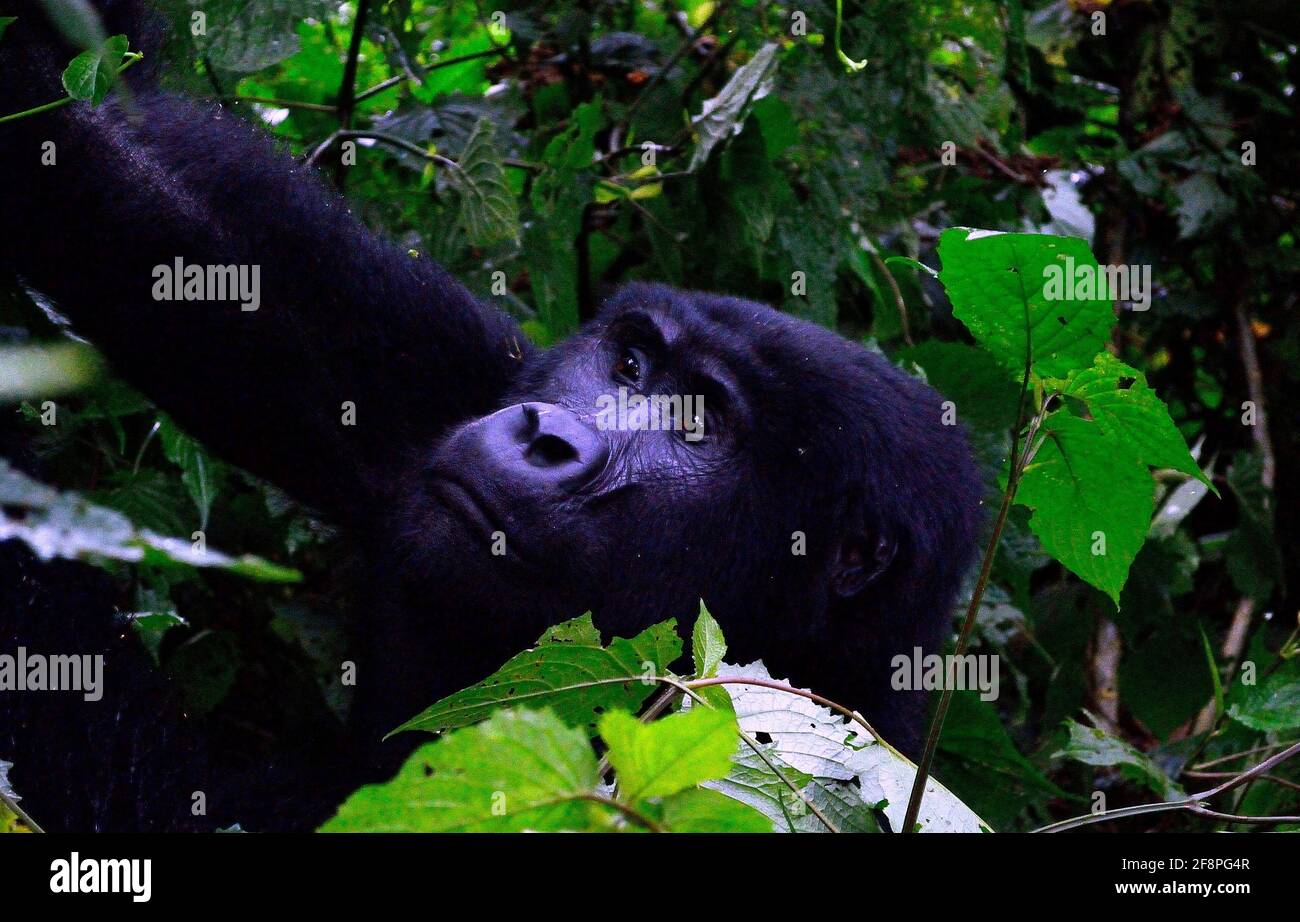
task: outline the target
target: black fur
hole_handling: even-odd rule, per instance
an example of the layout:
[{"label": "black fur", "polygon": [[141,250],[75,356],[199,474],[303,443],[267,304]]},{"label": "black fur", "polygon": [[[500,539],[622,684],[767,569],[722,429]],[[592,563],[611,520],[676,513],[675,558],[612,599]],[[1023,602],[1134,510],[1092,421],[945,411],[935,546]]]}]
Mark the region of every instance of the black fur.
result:
[{"label": "black fur", "polygon": [[[63,310],[115,367],[213,450],[321,508],[357,535],[368,590],[351,735],[326,752],[273,760],[260,781],[241,776],[210,824],[237,819],[252,828],[298,827],[322,819],[349,785],[391,769],[406,743],[378,744],[379,736],[432,701],[480,679],[557,620],[591,609],[602,632],[626,636],[669,616],[689,626],[702,596],[726,631],[734,661],[763,657],[773,672],[858,708],[899,748],[915,752],[924,715],[924,694],[889,689],[892,655],[939,648],[979,524],[980,483],[961,430],[941,424],[940,396],[877,355],[827,330],[739,299],[638,284],[617,292],[581,333],[547,352],[535,352],[511,320],[480,302],[437,266],[374,237],[322,183],[221,107],[172,98],[138,81],[129,101],[77,106],[0,127],[0,226],[6,235],[0,258]],[[222,774],[229,755],[156,713],[157,751],[131,750],[149,766],[148,783],[83,797],[78,792],[115,783],[112,765],[91,774],[62,728],[81,718],[88,741],[141,733],[141,719],[99,719],[130,710],[135,687],[112,686],[110,706],[78,716],[0,697],[0,757],[39,762],[47,776],[25,780],[34,815],[57,816],[65,828],[193,828],[186,793]],[[598,398],[630,383],[611,372],[629,348],[640,357],[647,392],[706,395],[706,439],[693,445],[674,432],[602,431],[593,425]],[[233,302],[154,301],[152,268],[180,258],[196,264],[259,264],[262,307],[245,313]],[[14,109],[56,96],[59,49],[26,10],[0,43],[0,98]],[[3,599],[0,642],[72,646],[113,646],[104,623],[57,618],[70,587]],[[119,644],[108,667],[160,683]],[[43,140],[58,143],[58,166],[38,163]],[[340,426],[342,401],[356,402],[357,426]],[[507,555],[491,554],[490,533],[505,532]],[[184,759],[185,780],[169,781],[166,763]],[[807,555],[792,555],[795,532],[806,534]],[[11,566],[34,566],[6,547]],[[160,804],[141,807],[149,785]],[[72,567],[46,574],[63,582]]]}]

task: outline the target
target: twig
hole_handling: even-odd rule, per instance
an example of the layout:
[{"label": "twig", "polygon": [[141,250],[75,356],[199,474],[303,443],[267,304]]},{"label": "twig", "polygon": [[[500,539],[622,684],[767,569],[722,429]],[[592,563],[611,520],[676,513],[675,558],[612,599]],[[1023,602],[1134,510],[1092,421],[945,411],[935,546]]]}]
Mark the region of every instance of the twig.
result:
[{"label": "twig", "polygon": [[[472,53],[434,62],[425,68],[426,75],[432,71],[491,56],[504,55],[512,46],[508,43]],[[365,90],[354,95],[354,102],[361,102],[400,84],[407,82],[422,82],[414,73],[405,73],[393,76]]]},{"label": "twig", "polygon": [[[1033,440],[1046,413],[1051,398],[1044,400],[1030,427],[1024,442],[1026,450],[1021,454],[1020,430],[1027,403],[1033,356],[1031,330],[1028,311],[1028,298],[1023,291],[1024,281],[1020,274],[1016,274],[1021,287],[1026,341],[1021,389],[1014,427],[1008,479],[996,521],[986,549],[980,571],[958,639],[955,654],[959,659],[964,654],[974,627],[1003,529],[1022,473],[1033,451]],[[929,729],[922,756],[910,794],[902,832],[913,832],[918,818],[926,780],[931,768],[944,722],[953,694],[952,687],[945,687]]]},{"label": "twig", "polygon": [[[370,0],[357,0],[357,8],[337,101],[340,130],[350,130],[355,109],[355,83],[361,45],[363,40]],[[336,166],[335,183],[341,192],[346,182],[346,170],[341,159]]]},{"label": "twig", "polygon": [[[1237,776],[1235,772],[1215,772],[1191,770],[1186,770],[1182,773],[1184,777],[1201,780],[1218,780]],[[1258,780],[1271,782],[1300,792],[1300,784],[1278,776],[1265,774],[1259,776]]]},{"label": "twig", "polygon": [[866,251],[872,260],[877,269],[885,278],[893,294],[899,314],[900,322],[900,332],[908,348],[914,345],[910,332],[909,318],[905,301],[895,278],[873,247],[868,247]]},{"label": "twig", "polygon": [[1204,806],[1204,802],[1234,789],[1268,773],[1278,765],[1300,752],[1300,742],[1297,742],[1244,772],[1235,775],[1213,788],[1193,795],[1183,800],[1142,805],[1078,816],[1041,827],[1033,832],[1058,832],[1109,820],[1153,813],[1175,811],[1186,811],[1226,822],[1259,824],[1300,822],[1300,817],[1286,816],[1260,817],[1246,817],[1212,811]]},{"label": "twig", "polygon": [[338,107],[334,105],[294,100],[290,100],[258,96],[223,96],[221,101],[234,103],[243,102],[253,103],[283,108],[298,109],[330,113],[338,112]]}]

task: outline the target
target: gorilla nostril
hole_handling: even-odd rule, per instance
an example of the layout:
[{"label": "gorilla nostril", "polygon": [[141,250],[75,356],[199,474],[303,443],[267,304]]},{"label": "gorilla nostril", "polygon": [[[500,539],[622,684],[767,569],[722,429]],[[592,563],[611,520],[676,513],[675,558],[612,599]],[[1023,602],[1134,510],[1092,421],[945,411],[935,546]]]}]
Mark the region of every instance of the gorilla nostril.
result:
[{"label": "gorilla nostril", "polygon": [[542,434],[533,439],[525,453],[525,457],[532,463],[541,467],[552,467],[561,465],[578,459],[579,453],[569,442],[558,436],[547,434]]}]

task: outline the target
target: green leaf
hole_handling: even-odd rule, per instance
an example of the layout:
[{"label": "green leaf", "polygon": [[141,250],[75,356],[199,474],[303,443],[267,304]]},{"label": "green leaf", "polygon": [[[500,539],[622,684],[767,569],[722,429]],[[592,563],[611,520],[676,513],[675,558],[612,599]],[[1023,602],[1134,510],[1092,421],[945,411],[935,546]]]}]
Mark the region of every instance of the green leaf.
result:
[{"label": "green leaf", "polygon": [[1019,375],[1023,369],[1028,329],[1033,368],[1040,376],[1063,377],[1076,368],[1087,366],[1104,345],[1114,321],[1112,302],[1104,297],[1061,297],[1046,284],[1058,271],[1068,277],[1081,269],[1094,274],[1098,266],[1085,241],[1074,238],[1037,234],[1004,234],[950,227],[941,234],[938,251],[943,265],[939,276],[952,302],[954,315],[966,325],[978,342]]},{"label": "green leaf", "polygon": [[706,678],[716,676],[718,667],[725,655],[727,647],[721,628],[701,600],[699,612],[692,633],[692,650],[696,678]]},{"label": "green leaf", "polygon": [[26,476],[0,458],[0,541],[16,538],[24,541],[40,559],[65,558],[101,563],[106,559],[148,563],[164,567],[188,566],[220,568],[261,581],[294,582],[301,580],[301,574],[248,554],[236,559],[216,551],[197,549],[187,541],[162,536],[136,526],[121,512],[92,504],[76,494],[59,492]]},{"label": "green leaf", "polygon": [[1062,393],[1085,403],[1091,415],[1107,434],[1130,444],[1142,462],[1155,467],[1170,468],[1191,475],[1209,487],[1215,489],[1192,457],[1165,404],[1147,384],[1143,373],[1125,364],[1105,351],[1095,357],[1091,366],[1071,373],[1066,381],[1059,382]]},{"label": "green leaf", "polygon": [[1183,790],[1162,771],[1151,758],[1128,743],[1098,728],[1086,726],[1074,720],[1066,720],[1070,739],[1064,748],[1053,755],[1057,758],[1068,758],[1081,763],[1098,767],[1116,767],[1126,777],[1149,788],[1166,802],[1185,797]]},{"label": "green leaf", "polygon": [[2,39],[7,27],[15,21],[16,21],[17,17],[11,16],[0,16],[0,39]]},{"label": "green leaf", "polygon": [[1300,668],[1281,669],[1255,686],[1242,686],[1240,691],[1234,688],[1234,703],[1229,707],[1228,714],[1232,719],[1254,730],[1266,731],[1279,731],[1300,727]]},{"label": "green leaf", "polygon": [[601,647],[594,627],[589,629],[591,615],[584,615],[582,626],[572,626],[558,636],[555,628],[545,634],[538,646],[515,656],[484,681],[439,701],[393,731],[421,730],[433,733],[477,723],[498,709],[518,706],[551,708],[566,724],[586,727],[593,735],[598,715],[614,709],[636,711],[660,683],[646,680],[647,673],[665,675],[669,664],[681,655],[681,644],[673,620],[655,625],[630,640],[617,638],[607,647]]},{"label": "green leaf", "polygon": [[647,813],[653,816],[666,831],[681,833],[769,833],[773,831],[773,822],[755,809],[715,791],[702,788],[689,788],[666,798],[655,808],[647,808]]},{"label": "green leaf", "polygon": [[219,490],[217,478],[218,464],[211,459],[203,446],[177,428],[170,419],[165,418],[160,421],[159,436],[166,458],[182,470],[181,479],[194,503],[199,515],[199,528],[206,531],[212,503]]},{"label": "green leaf", "polygon": [[62,74],[62,83],[68,95],[77,100],[89,100],[95,107],[102,102],[116,77],[118,67],[129,48],[129,44],[126,35],[116,35],[109,38],[101,49],[84,51],[72,60]]},{"label": "green leaf", "polygon": [[584,731],[564,725],[552,712],[517,710],[499,712],[478,726],[461,729],[416,750],[392,780],[356,790],[339,808],[337,814],[320,828],[326,832],[448,832],[453,831],[590,830],[610,827],[603,819],[610,809],[584,800],[599,783],[597,760]]},{"label": "green leaf", "polygon": [[776,54],[779,47],[774,43],[769,43],[761,47],[748,62],[740,67],[716,96],[704,102],[701,112],[691,120],[697,136],[697,143],[687,169],[692,172],[704,164],[712,151],[719,143],[742,130],[752,105],[770,92],[777,64]]},{"label": "green leaf", "polygon": [[737,727],[734,717],[725,711],[702,707],[697,707],[650,723],[643,723],[625,711],[613,711],[604,715],[599,722],[600,735],[609,747],[607,757],[616,772],[620,799],[634,803],[645,798],[662,797],[690,788],[702,782],[722,778],[728,773],[736,742]]},{"label": "green leaf", "polygon": [[518,205],[507,181],[502,161],[494,146],[495,128],[488,118],[480,118],[471,133],[462,152],[458,169],[452,171],[451,176],[461,195],[460,223],[473,246],[486,246],[502,240],[517,241],[519,236]]},{"label": "green leaf", "polygon": [[1059,411],[1049,414],[1044,423],[1045,438],[1019,483],[1015,501],[1032,509],[1031,527],[1049,553],[1087,582],[1108,594],[1116,604],[1132,563],[1146,538],[1154,504],[1152,477],[1127,442],[1107,433],[1101,424]]}]

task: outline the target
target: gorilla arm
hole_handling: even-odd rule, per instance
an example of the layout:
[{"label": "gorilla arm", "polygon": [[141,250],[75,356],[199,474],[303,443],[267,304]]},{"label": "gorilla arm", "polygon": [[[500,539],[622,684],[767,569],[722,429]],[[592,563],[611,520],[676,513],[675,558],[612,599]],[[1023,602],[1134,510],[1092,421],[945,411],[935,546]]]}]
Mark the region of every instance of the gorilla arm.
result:
[{"label": "gorilla arm", "polygon": [[[441,268],[377,238],[349,213],[345,203],[228,110],[170,97],[144,85],[94,108],[83,102],[0,125],[0,262],[42,293],[137,386],[216,452],[344,519],[364,516],[381,502],[408,450],[431,440],[454,422],[492,410],[521,365],[529,346],[511,319],[481,303]],[[0,44],[0,94],[6,114],[61,97],[59,70],[75,53],[51,40],[32,4],[23,4]],[[179,259],[183,267],[233,267],[258,288],[252,300],[206,288],[193,300],[178,299],[183,279],[173,278],[172,300],[159,280],[174,272]],[[349,401],[356,424],[343,424]]]}]

